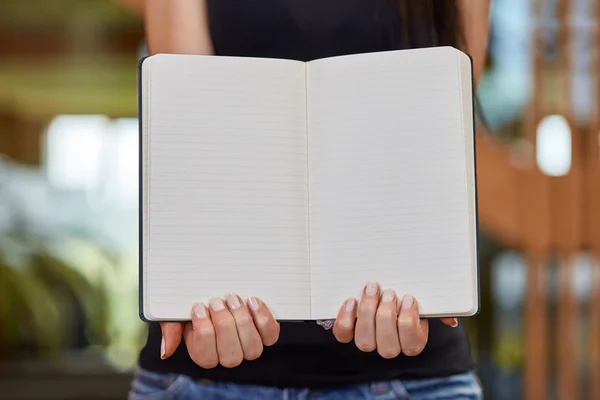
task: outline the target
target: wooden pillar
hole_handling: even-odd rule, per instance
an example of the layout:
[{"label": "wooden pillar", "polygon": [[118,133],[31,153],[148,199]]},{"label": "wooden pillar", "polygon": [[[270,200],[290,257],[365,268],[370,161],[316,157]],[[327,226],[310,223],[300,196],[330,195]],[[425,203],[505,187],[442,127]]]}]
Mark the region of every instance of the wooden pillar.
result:
[{"label": "wooden pillar", "polygon": [[549,186],[548,179],[536,169],[525,171],[519,176],[519,217],[528,270],[525,309],[525,377],[524,398],[528,400],[548,399],[548,387],[549,359],[548,354],[548,327],[547,294],[548,281],[547,268],[549,249],[549,198],[548,194]]},{"label": "wooden pillar", "polygon": [[600,0],[593,0],[593,13],[595,17],[595,30],[592,36],[592,77],[594,81],[593,100],[593,110],[586,142],[585,198],[584,211],[586,216],[584,228],[584,236],[586,247],[590,249],[594,260],[593,268],[592,294],[590,298],[590,381],[589,400],[595,400],[600,399],[600,25]]},{"label": "wooden pillar", "polygon": [[549,370],[548,343],[548,314],[546,309],[547,303],[547,263],[546,252],[530,249],[526,251],[527,273],[527,286],[525,308],[525,363],[524,400],[548,399],[548,374]]},{"label": "wooden pillar", "polygon": [[[600,133],[600,124],[592,124],[588,137],[588,152],[587,167],[585,171],[585,193],[584,212],[586,217],[584,221],[584,237],[586,246],[590,251],[593,259],[592,292],[590,299],[590,392],[589,400],[600,400],[600,151],[599,147]],[[600,80],[600,77],[596,71],[596,79]],[[600,108],[597,104],[596,109]],[[600,97],[600,90],[598,96]]]},{"label": "wooden pillar", "polygon": [[600,399],[600,260],[600,250],[597,246],[593,254],[594,258],[593,269],[593,278],[590,314],[590,374],[590,393],[589,400],[595,400]]},{"label": "wooden pillar", "polygon": [[[519,222],[520,241],[524,251],[527,265],[527,283],[525,305],[525,321],[524,325],[525,333],[525,347],[524,400],[548,399],[548,389],[549,364],[548,349],[548,268],[550,249],[550,181],[533,163],[529,168],[523,169],[517,175],[516,181],[517,187],[517,218]],[[535,123],[539,118],[532,111],[527,124],[531,129],[535,129]]]},{"label": "wooden pillar", "polygon": [[[549,195],[550,183],[548,177],[544,176],[533,161],[533,166],[519,172],[517,180],[517,203],[519,227],[527,265],[527,282],[525,306],[525,320],[524,324],[525,334],[525,354],[524,391],[526,400],[548,399],[549,368],[548,345],[549,340],[548,327],[548,265],[550,250],[550,210]],[[540,118],[534,113],[530,117],[531,122],[526,125],[532,125],[531,131],[535,132],[535,124]],[[535,161],[535,140],[531,156]]]},{"label": "wooden pillar", "polygon": [[578,363],[579,335],[578,323],[579,315],[579,306],[574,287],[574,277],[577,257],[568,253],[563,256],[559,256],[559,290],[558,317],[556,321],[556,330],[558,393],[558,399],[563,400],[579,399],[579,367]]},{"label": "wooden pillar", "polygon": [[543,37],[546,26],[542,18],[542,7],[546,2],[542,0],[533,0],[535,34],[534,38],[533,57],[534,97],[525,121],[524,138],[529,144],[531,162],[518,173],[517,184],[518,199],[517,204],[520,236],[527,263],[527,284],[525,306],[525,351],[524,400],[539,400],[548,398],[549,368],[548,345],[548,313],[547,309],[548,285],[547,267],[550,245],[550,224],[549,179],[539,171],[535,162],[536,136],[537,125],[546,111],[545,98],[545,58]]},{"label": "wooden pillar", "polygon": [[571,128],[572,149],[571,154],[572,161],[570,170],[566,176],[551,178],[551,241],[558,257],[558,310],[556,332],[558,400],[570,400],[579,398],[579,362],[578,358],[579,338],[579,305],[574,286],[574,277],[577,257],[583,247],[582,235],[583,229],[583,160],[584,160],[581,131],[575,127],[572,91],[573,62],[572,57],[573,51],[572,0],[559,0],[558,5],[559,26],[558,45],[559,53],[557,70],[559,86],[559,93],[556,110],[565,117]]},{"label": "wooden pillar", "polygon": [[566,176],[551,179],[551,223],[552,243],[558,257],[558,314],[556,322],[556,345],[558,357],[557,370],[559,399],[570,400],[579,398],[579,362],[578,358],[579,340],[579,302],[575,289],[575,271],[577,258],[582,248],[583,216],[583,199],[582,170],[581,165],[574,165],[570,173]]},{"label": "wooden pillar", "polygon": [[530,121],[534,123],[525,128],[524,136],[535,146],[537,125],[548,109],[547,102],[547,89],[548,83],[546,67],[546,42],[545,38],[548,27],[548,23],[544,18],[544,7],[549,3],[545,0],[533,0],[534,4],[533,23],[534,23],[533,58],[533,88],[534,96],[532,106],[532,117]]}]

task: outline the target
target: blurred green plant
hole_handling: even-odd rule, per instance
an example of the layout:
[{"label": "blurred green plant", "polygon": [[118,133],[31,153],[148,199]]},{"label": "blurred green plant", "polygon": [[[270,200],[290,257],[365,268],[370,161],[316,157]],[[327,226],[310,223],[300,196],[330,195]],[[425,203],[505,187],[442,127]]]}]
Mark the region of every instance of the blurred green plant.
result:
[{"label": "blurred green plant", "polygon": [[8,359],[19,356],[26,352],[54,354],[63,349],[75,347],[82,344],[81,331],[85,341],[96,344],[108,344],[108,320],[107,295],[103,282],[95,282],[71,263],[56,255],[47,245],[48,240],[30,233],[20,232],[11,232],[2,235],[0,243],[0,358]]},{"label": "blurred green plant", "polygon": [[[26,358],[53,358],[57,360],[74,355],[72,350],[78,350],[103,364],[108,363],[114,368],[127,370],[135,366],[139,350],[147,333],[147,327],[138,317],[138,289],[137,247],[115,245],[115,238],[105,238],[98,228],[98,221],[115,220],[115,229],[119,229],[119,220],[114,218],[109,206],[99,210],[88,207],[85,199],[71,215],[79,217],[76,222],[64,223],[62,218],[54,219],[51,214],[58,212],[68,215],[72,209],[57,202],[54,210],[43,198],[28,200],[27,195],[36,195],[36,189],[45,188],[47,182],[34,171],[26,170],[0,155],[0,252],[0,362]],[[14,190],[16,186],[25,190]]]},{"label": "blurred green plant", "polygon": [[494,359],[498,367],[502,370],[513,371],[523,367],[525,358],[524,350],[523,335],[519,332],[505,332],[504,334],[499,336],[493,350]]}]

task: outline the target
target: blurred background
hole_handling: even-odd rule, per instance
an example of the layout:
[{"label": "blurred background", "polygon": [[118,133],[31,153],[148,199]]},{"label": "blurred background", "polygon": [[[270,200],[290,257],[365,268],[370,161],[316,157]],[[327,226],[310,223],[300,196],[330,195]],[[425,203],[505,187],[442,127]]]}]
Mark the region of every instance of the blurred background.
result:
[{"label": "blurred background", "polygon": [[[143,0],[0,0],[0,399],[125,399],[136,358],[146,336],[146,326],[138,319],[137,288],[137,62],[145,53],[142,20]],[[479,123],[477,142],[481,243],[482,314],[466,322],[472,333],[472,344],[487,399],[600,399],[600,114],[600,0],[494,0],[487,71],[478,91],[485,118]]]}]

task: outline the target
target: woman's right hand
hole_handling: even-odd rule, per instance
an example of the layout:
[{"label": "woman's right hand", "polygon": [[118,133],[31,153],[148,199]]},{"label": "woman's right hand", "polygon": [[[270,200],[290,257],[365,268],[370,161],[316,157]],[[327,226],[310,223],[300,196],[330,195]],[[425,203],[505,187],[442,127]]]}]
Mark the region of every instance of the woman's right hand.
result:
[{"label": "woman's right hand", "polygon": [[191,359],[202,368],[213,368],[220,364],[225,367],[230,368],[240,365],[243,360],[254,360],[262,354],[263,347],[272,345],[278,340],[280,329],[279,324],[275,319],[266,305],[259,299],[253,297],[249,298],[246,305],[238,295],[227,295],[224,302],[221,298],[211,298],[208,307],[201,303],[196,304],[192,311],[192,321],[183,323],[177,322],[165,322],[161,323],[162,334],[161,355],[162,360],[173,354],[179,345],[183,336]]}]

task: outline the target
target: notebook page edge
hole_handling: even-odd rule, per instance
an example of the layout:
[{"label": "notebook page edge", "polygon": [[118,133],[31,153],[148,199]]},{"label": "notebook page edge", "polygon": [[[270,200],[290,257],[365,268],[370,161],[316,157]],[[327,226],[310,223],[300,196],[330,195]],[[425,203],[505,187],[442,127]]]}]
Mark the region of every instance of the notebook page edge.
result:
[{"label": "notebook page edge", "polygon": [[147,136],[148,126],[147,119],[150,65],[152,57],[146,57],[140,60],[138,68],[138,98],[139,142],[138,167],[139,165],[139,212],[138,212],[139,224],[139,315],[143,322],[149,322],[155,319],[149,312],[148,304],[146,302],[146,285],[147,271],[145,267],[147,254],[147,237],[145,227],[147,223],[147,209],[146,202],[148,198],[147,153]]},{"label": "notebook page edge", "polygon": [[473,274],[473,304],[471,308],[458,316],[471,317],[477,315],[480,311],[481,302],[480,299],[480,286],[479,273],[480,269],[479,260],[479,240],[477,184],[476,149],[475,95],[476,97],[474,78],[472,57],[468,54],[458,50],[457,52],[459,67],[459,71],[461,75],[461,88],[463,120],[465,131],[464,135],[467,167],[467,181],[469,185],[470,194],[469,199],[470,219],[470,225],[472,230],[471,239],[471,251]]}]

